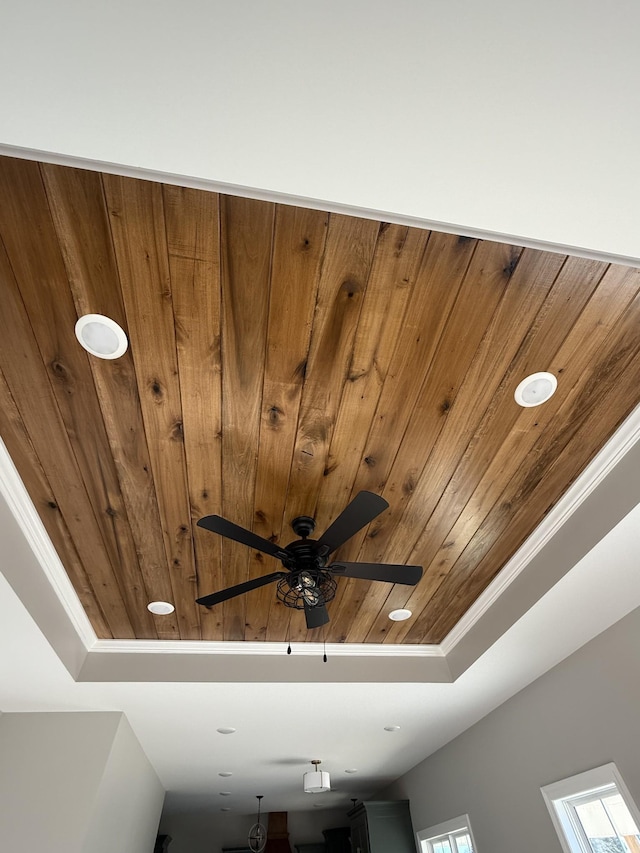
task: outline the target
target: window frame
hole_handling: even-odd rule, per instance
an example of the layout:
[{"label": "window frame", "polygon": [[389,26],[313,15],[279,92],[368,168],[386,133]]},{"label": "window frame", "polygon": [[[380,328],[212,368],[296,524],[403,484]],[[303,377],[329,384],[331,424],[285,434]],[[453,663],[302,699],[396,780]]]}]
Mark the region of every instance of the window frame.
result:
[{"label": "window frame", "polygon": [[471,827],[469,816],[465,814],[457,818],[449,820],[429,828],[416,832],[416,836],[420,853],[433,853],[433,842],[448,838],[450,841],[454,838],[455,850],[452,849],[452,853],[457,853],[457,842],[455,842],[455,836],[463,832],[469,835],[473,849],[473,853],[478,853],[476,844]]},{"label": "window frame", "polygon": [[590,794],[598,794],[614,787],[621,796],[637,826],[640,827],[640,812],[614,762],[612,762],[604,765],[545,786],[540,789],[564,853],[591,853],[591,846],[584,836],[584,832],[575,812],[576,801],[584,799]]}]

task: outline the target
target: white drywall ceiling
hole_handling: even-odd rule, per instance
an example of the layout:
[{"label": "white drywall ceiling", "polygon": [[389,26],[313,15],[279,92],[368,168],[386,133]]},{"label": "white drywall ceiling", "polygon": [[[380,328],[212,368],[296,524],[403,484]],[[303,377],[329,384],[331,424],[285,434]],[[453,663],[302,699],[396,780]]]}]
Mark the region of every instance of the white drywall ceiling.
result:
[{"label": "white drywall ceiling", "polygon": [[532,2],[437,0],[326,0],[322,3],[294,0],[181,0],[98,0],[94,2],[23,0],[4,5],[0,40],[0,143],[296,196],[540,241],[640,259],[640,231],[637,227],[640,53],[637,49],[640,5],[629,0],[605,4],[597,0],[539,0]]}]

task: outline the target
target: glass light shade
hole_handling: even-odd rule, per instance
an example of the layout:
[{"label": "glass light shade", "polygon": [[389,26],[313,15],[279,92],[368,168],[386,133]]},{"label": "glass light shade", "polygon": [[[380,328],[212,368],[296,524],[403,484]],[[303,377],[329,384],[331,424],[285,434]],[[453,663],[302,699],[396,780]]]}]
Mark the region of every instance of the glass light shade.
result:
[{"label": "glass light shade", "polygon": [[116,359],[123,355],[128,346],[128,340],[122,328],[110,318],[100,314],[87,314],[79,318],[75,327],[75,334],[81,345],[92,355],[105,359]]},{"label": "glass light shade", "polygon": [[318,793],[330,791],[330,772],[314,770],[305,773],[303,777],[303,785],[305,793]]}]

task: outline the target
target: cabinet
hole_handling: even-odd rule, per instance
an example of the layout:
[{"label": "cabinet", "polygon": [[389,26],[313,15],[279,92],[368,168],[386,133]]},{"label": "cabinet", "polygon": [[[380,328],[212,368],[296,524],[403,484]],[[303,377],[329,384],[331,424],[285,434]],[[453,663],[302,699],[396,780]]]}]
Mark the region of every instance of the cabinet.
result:
[{"label": "cabinet", "polygon": [[408,799],[400,801],[371,801],[358,804],[348,813],[351,823],[351,842],[353,853],[416,853],[416,844],[410,815]]},{"label": "cabinet", "polygon": [[325,839],[326,849],[326,853],[352,853],[350,841],[350,827],[341,827],[323,830],[323,834]]}]

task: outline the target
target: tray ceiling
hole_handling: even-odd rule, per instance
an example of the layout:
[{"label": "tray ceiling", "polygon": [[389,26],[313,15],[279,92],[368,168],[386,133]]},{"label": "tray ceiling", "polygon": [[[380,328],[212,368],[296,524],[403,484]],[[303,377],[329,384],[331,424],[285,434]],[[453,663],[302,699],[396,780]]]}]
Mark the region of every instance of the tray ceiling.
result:
[{"label": "tray ceiling", "polygon": [[[0,432],[99,638],[326,640],[330,642],[440,643],[640,399],[640,270],[335,214],[21,160],[0,158]],[[313,515],[321,532],[361,488],[384,495],[391,508],[338,552],[340,559],[423,564],[426,573],[416,588],[341,579],[326,630],[306,631],[303,614],[283,607],[269,586],[209,610],[196,606],[196,597],[279,568],[271,558],[197,528],[197,518],[214,512],[281,544],[295,539],[288,525],[296,515]],[[126,328],[131,348],[120,360],[104,361],[88,356],[75,340],[74,323],[82,313],[105,313]],[[543,369],[558,376],[557,394],[540,408],[521,409],[512,392],[523,377]],[[150,600],[171,600],[177,609],[171,616],[152,616],[145,607]],[[390,623],[387,612],[406,605],[414,614],[408,622]]]}]

